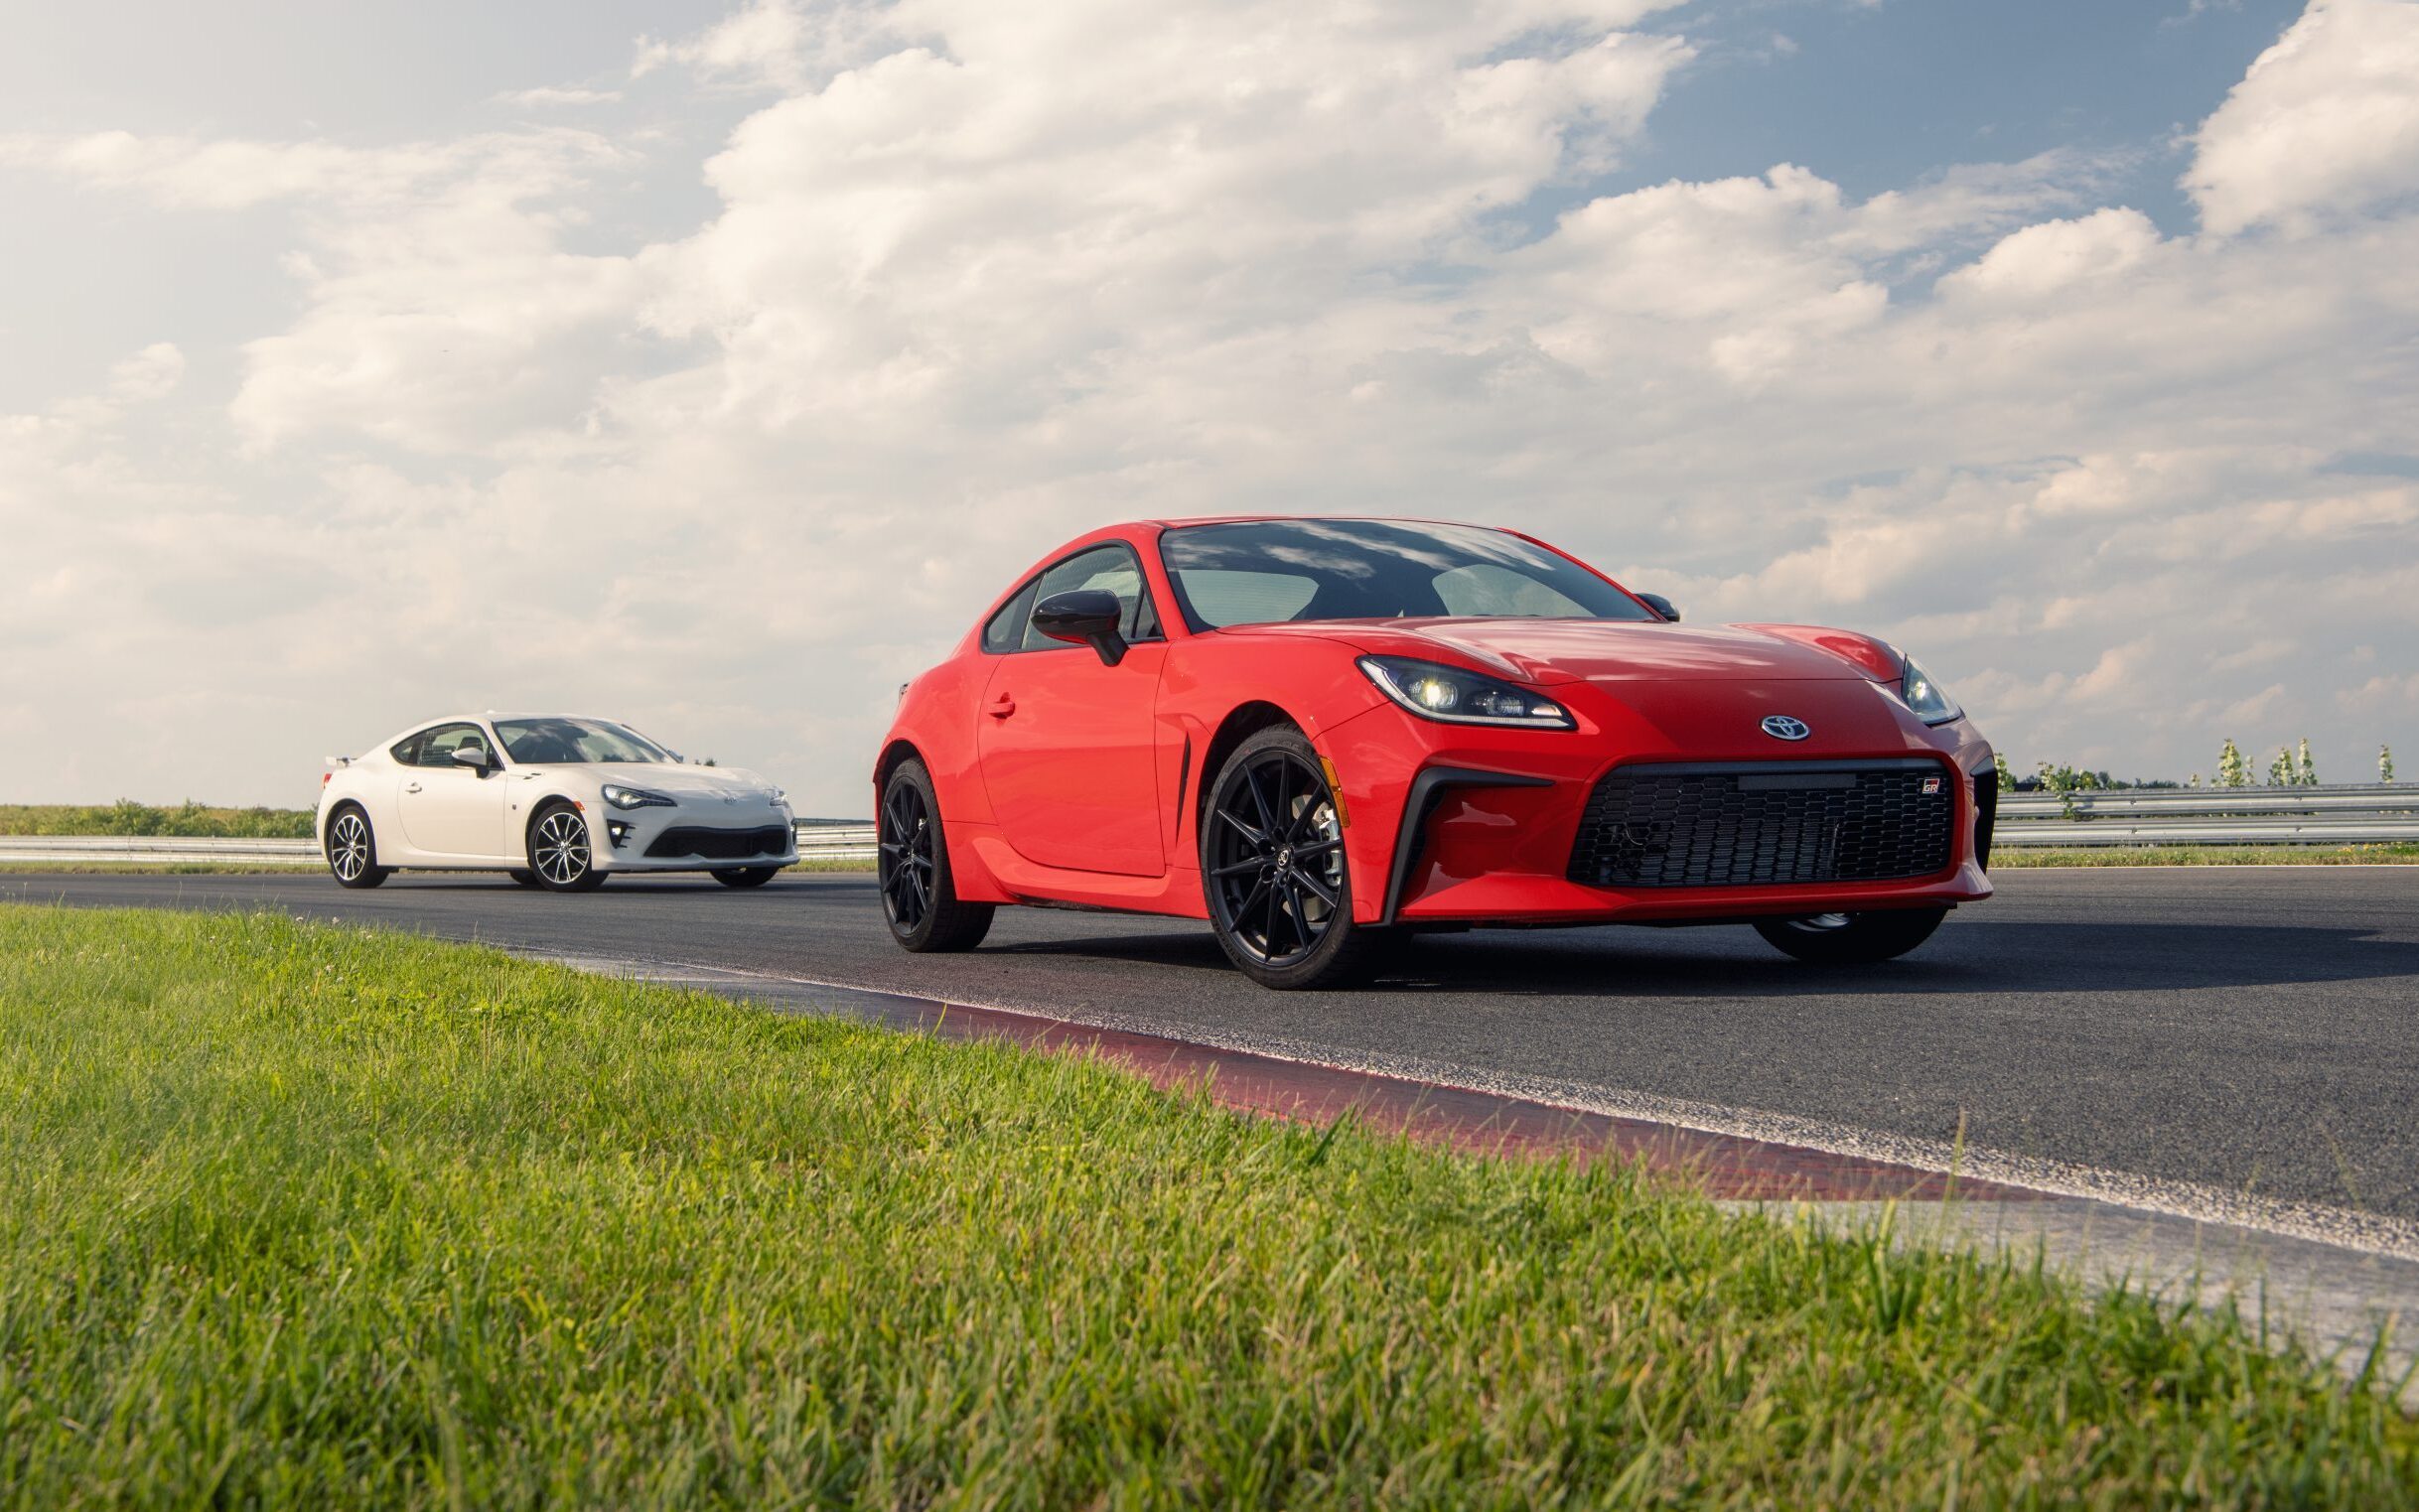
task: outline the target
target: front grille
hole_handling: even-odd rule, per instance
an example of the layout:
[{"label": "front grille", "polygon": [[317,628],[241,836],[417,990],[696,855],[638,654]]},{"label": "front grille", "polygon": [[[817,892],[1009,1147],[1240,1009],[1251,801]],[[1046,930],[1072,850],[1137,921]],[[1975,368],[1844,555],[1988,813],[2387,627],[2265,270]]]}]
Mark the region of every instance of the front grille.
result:
[{"label": "front grille", "polygon": [[781,825],[742,829],[721,829],[693,826],[668,828],[650,844],[645,854],[648,859],[695,858],[709,860],[737,860],[785,852],[790,833]]},{"label": "front grille", "polygon": [[1937,761],[1910,758],[1842,763],[1638,764],[1616,768],[1596,786],[1582,820],[1567,876],[1576,883],[1599,887],[1659,888],[1790,885],[1910,879],[1943,872],[1949,865],[1958,776]]}]

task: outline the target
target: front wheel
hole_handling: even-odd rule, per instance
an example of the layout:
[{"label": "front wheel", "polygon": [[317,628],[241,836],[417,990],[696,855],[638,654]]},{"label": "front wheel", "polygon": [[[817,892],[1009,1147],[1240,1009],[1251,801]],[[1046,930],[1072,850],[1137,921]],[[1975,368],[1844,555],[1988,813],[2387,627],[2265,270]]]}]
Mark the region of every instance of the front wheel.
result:
[{"label": "front wheel", "polygon": [[1948,913],[1945,907],[1850,913],[1826,913],[1799,918],[1757,920],[1755,927],[1769,943],[1796,959],[1822,964],[1871,964],[1894,959],[1912,951],[1930,937]]},{"label": "front wheel", "polygon": [[350,889],[368,889],[380,886],[391,874],[391,870],[377,866],[374,834],[364,812],[357,805],[346,804],[332,819],[326,832],[325,853],[333,876],[340,886]]},{"label": "front wheel", "polygon": [[1306,737],[1292,727],[1274,727],[1248,738],[1224,763],[1211,789],[1201,837],[1202,874],[1211,923],[1229,960],[1249,978],[1271,989],[1294,990],[1344,985],[1367,973],[1389,932],[1354,922],[1340,813],[1318,756]]},{"label": "front wheel", "polygon": [[527,839],[527,860],[539,887],[556,892],[587,892],[602,886],[607,875],[595,867],[588,826],[583,814],[569,803],[560,801],[543,806],[532,819]]},{"label": "front wheel", "polygon": [[745,868],[716,870],[710,874],[716,882],[733,889],[752,889],[762,887],[774,879],[781,869],[777,867],[753,867]]},{"label": "front wheel", "polygon": [[921,760],[910,758],[895,768],[885,784],[878,822],[878,878],[886,919],[896,940],[907,950],[918,953],[969,951],[984,938],[994,919],[995,905],[963,902],[957,898],[935,792],[928,772]]}]

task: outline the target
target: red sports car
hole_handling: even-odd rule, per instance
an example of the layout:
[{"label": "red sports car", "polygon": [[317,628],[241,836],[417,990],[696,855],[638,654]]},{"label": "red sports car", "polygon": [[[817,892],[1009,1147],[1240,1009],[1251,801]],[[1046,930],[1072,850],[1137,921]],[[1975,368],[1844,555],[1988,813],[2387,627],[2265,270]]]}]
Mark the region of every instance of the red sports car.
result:
[{"label": "red sports car", "polygon": [[1686,626],[1659,596],[1632,593],[1569,555],[1514,531],[1403,520],[1274,517],[1117,524],[1068,543],[1020,578],[944,662],[909,684],[875,769],[882,898],[895,936],[911,951],[966,950],[983,939],[998,904],[1050,902],[1209,919],[1234,965],[1268,987],[1299,989],[1347,980],[1404,932],[1477,926],[1749,923],[1790,956],[1831,963],[1884,961],[1922,943],[1953,905],[1983,898],[1997,785],[1995,754],[1938,684],[1896,648],[1855,632],[1795,625]]}]

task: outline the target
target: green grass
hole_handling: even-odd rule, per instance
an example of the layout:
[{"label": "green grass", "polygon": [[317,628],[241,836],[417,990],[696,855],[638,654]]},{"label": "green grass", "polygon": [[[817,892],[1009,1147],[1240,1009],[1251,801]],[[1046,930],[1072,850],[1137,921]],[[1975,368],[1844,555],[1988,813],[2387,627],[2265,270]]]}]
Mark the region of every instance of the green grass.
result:
[{"label": "green grass", "polygon": [[2261,1349],[2239,1321],[2118,1295],[2095,1306],[2029,1266],[1823,1236],[1793,1222],[1731,1218],[1624,1168],[1454,1156],[1357,1131],[1255,1122],[1093,1064],[764,1012],[408,937],[248,916],[0,908],[0,1500],[13,1505],[1142,1507],[2402,1506],[2419,1497],[2419,1424],[2318,1363]]},{"label": "green grass", "polygon": [[190,800],[174,808],[151,806],[124,799],[107,806],[39,805],[0,805],[0,836],[148,836],[310,839],[315,834],[313,813],[310,809],[232,808],[204,806]]},{"label": "green grass", "polygon": [[2380,844],[2342,846],[2226,846],[2025,848],[1995,847],[1990,861],[1994,869],[2172,866],[2328,866],[2419,863],[2419,845]]}]

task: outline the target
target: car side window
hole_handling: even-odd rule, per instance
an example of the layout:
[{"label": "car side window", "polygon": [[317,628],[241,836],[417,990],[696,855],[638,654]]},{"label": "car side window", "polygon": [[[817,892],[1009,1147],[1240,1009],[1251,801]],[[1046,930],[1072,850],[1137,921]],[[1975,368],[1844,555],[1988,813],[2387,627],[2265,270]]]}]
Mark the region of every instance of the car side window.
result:
[{"label": "car side window", "polygon": [[428,734],[424,731],[413,734],[389,749],[389,754],[398,764],[408,766],[417,764],[420,749]]},{"label": "car side window", "polygon": [[1235,624],[1285,622],[1302,613],[1318,594],[1317,580],[1303,576],[1266,572],[1193,568],[1177,570],[1174,574],[1197,619],[1210,625],[1221,627]]},{"label": "car side window", "polygon": [[1121,608],[1120,633],[1130,642],[1158,640],[1163,634],[1157,613],[1144,580],[1138,558],[1129,546],[1119,543],[1091,549],[1053,566],[1037,580],[1032,599],[1027,606],[1023,650],[1064,648],[1067,643],[1050,639],[1029,623],[1032,607],[1058,593],[1086,589],[1104,590],[1118,598]]},{"label": "car side window", "polygon": [[1035,600],[1036,582],[1029,582],[986,623],[982,638],[982,648],[986,654],[1005,654],[1021,649]]},{"label": "car side window", "polygon": [[442,726],[428,732],[422,737],[419,757],[415,764],[425,767],[446,768],[456,766],[452,754],[459,750],[475,750],[484,754],[490,754],[490,746],[483,732],[476,725],[465,723]]}]

